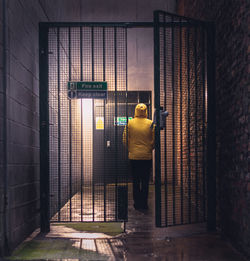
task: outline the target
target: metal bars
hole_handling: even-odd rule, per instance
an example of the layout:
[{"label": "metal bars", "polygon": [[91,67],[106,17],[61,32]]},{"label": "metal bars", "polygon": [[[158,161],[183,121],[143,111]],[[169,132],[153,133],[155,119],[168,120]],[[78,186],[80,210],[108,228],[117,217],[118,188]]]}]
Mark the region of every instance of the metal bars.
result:
[{"label": "metal bars", "polygon": [[61,200],[61,157],[61,120],[60,101],[60,42],[59,38],[60,32],[60,28],[57,28],[57,87],[58,90],[57,95],[58,100],[57,104],[58,116],[57,122],[58,121],[58,164],[58,196],[57,194],[58,200],[58,205],[57,209],[58,213],[58,220],[60,221]]},{"label": "metal bars", "polygon": [[40,100],[39,108],[40,112],[40,151],[41,149],[40,158],[40,194],[41,202],[40,200],[41,214],[41,232],[48,232],[50,228],[49,222],[50,218],[49,215],[50,211],[49,207],[50,195],[49,193],[50,189],[48,181],[50,177],[49,176],[50,169],[49,162],[49,124],[48,126],[49,120],[48,93],[48,28],[43,26],[39,25],[39,66],[40,88],[39,92]]},{"label": "metal bars", "polygon": [[[127,154],[121,144],[122,129],[117,123],[117,116],[130,116],[133,110],[128,102],[127,81],[127,27],[154,27],[155,83],[156,133],[155,146],[156,226],[166,226],[202,222],[208,217],[208,229],[215,228],[215,106],[213,102],[214,96],[214,29],[211,25],[195,20],[170,14],[156,10],[153,23],[44,23],[40,25],[40,73],[41,155],[41,229],[48,232],[50,217],[52,221],[114,221],[127,219]],[[95,80],[108,82],[108,100],[75,100],[69,101],[66,84],[69,79],[76,81],[88,81]],[[165,130],[160,130],[159,126],[161,106],[170,112]],[[102,119],[102,128],[98,129],[97,118]]]},{"label": "metal bars", "polygon": [[[127,219],[127,154],[121,140],[123,128],[117,123],[117,117],[127,117],[127,103],[124,95],[127,91],[127,47],[126,28],[121,27],[81,26],[73,27],[47,27],[48,47],[48,86],[49,136],[48,134],[49,161],[50,207],[49,214],[51,222],[118,221],[123,221]],[[108,81],[108,98],[104,100],[82,99],[72,99],[68,98],[67,81]]]},{"label": "metal bars", "polygon": [[[207,156],[206,136],[207,130],[207,116],[206,97],[207,87],[205,75],[206,73],[206,47],[205,43],[206,32],[206,28],[205,24],[197,23],[186,18],[173,15],[160,11],[156,11],[154,15],[155,72],[155,105],[157,116],[156,136],[156,156],[155,160],[156,178],[156,226],[172,226],[182,224],[186,224],[197,223],[206,221],[206,184],[207,166],[205,160]],[[161,107],[165,110],[169,111],[169,115],[166,121],[166,129],[162,130],[159,129],[159,111]],[[157,139],[158,134],[161,140]]]}]

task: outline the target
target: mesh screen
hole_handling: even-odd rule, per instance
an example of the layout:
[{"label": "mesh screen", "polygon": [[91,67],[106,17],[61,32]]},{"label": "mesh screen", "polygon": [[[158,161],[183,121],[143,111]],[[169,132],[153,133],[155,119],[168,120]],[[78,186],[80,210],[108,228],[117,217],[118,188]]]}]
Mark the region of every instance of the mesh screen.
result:
[{"label": "mesh screen", "polygon": [[164,13],[159,13],[159,33],[160,79],[160,105],[170,113],[166,120],[166,129],[161,130],[160,144],[161,166],[161,214],[160,218],[161,226],[168,226],[180,224],[186,224],[202,222],[206,220],[206,188],[205,184],[206,180],[206,164],[205,160],[206,150],[206,81],[205,76],[206,70],[205,49],[206,35],[202,27],[189,24],[185,26],[186,21],[177,17],[167,15]]},{"label": "mesh screen", "polygon": [[[122,137],[123,127],[118,125],[117,117],[128,116],[127,103],[127,33],[125,28],[115,27],[100,27],[80,26],[78,27],[60,27],[50,28],[48,37],[49,41],[49,107],[50,129],[49,142],[50,164],[50,215],[51,221],[118,221],[127,219],[127,153],[122,143]],[[108,89],[108,96],[107,100],[97,99],[68,99],[68,81],[107,81]]]}]

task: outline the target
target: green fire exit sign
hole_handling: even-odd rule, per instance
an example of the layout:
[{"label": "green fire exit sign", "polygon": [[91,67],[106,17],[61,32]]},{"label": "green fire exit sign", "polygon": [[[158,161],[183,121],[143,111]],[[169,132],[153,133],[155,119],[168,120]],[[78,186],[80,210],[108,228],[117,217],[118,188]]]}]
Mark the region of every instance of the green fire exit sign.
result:
[{"label": "green fire exit sign", "polygon": [[[120,117],[116,117],[116,121],[114,116],[114,125],[118,124],[116,125],[119,126],[125,126],[127,123],[127,117],[124,116]],[[133,117],[128,117],[128,120],[131,120],[132,118]]]},{"label": "green fire exit sign", "polygon": [[68,97],[72,99],[81,99],[85,98],[94,99],[106,99],[107,97],[107,82],[89,82],[79,81],[73,82],[75,81],[69,81],[68,84]]}]

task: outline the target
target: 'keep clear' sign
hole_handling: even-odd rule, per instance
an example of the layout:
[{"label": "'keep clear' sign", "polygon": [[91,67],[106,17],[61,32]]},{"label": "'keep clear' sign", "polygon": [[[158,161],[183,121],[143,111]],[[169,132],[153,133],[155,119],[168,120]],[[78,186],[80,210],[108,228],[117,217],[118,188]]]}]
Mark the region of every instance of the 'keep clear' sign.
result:
[{"label": "'keep clear' sign", "polygon": [[69,81],[68,84],[68,97],[71,99],[82,99],[86,98],[91,99],[106,99],[107,97],[107,82],[88,82],[78,81],[80,82]]}]

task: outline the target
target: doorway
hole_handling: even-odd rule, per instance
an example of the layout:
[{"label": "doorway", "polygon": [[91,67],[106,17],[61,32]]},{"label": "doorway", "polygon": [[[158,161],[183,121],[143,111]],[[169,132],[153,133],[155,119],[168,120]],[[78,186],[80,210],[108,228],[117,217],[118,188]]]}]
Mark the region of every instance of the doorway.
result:
[{"label": "doorway", "polygon": [[[163,12],[157,10],[154,23],[40,23],[40,81],[41,153],[41,182],[42,230],[48,230],[50,222],[127,221],[128,183],[128,163],[126,147],[122,145],[122,132],[124,126],[133,114],[135,103],[146,102],[152,115],[152,104],[151,95],[153,97],[156,119],[155,177],[156,213],[156,226],[164,226],[204,222],[207,218],[207,183],[208,167],[207,162],[209,151],[207,147],[208,136],[207,115],[208,111],[207,94],[208,87],[207,80],[209,63],[207,58],[208,40],[207,28],[204,24]],[[130,91],[128,85],[127,28],[154,28],[154,70],[155,88],[153,93],[144,90]],[[84,82],[106,82],[108,87],[104,98],[76,99],[68,95],[68,82]],[[160,126],[160,109],[168,110],[171,116],[166,121],[166,129]]]}]

